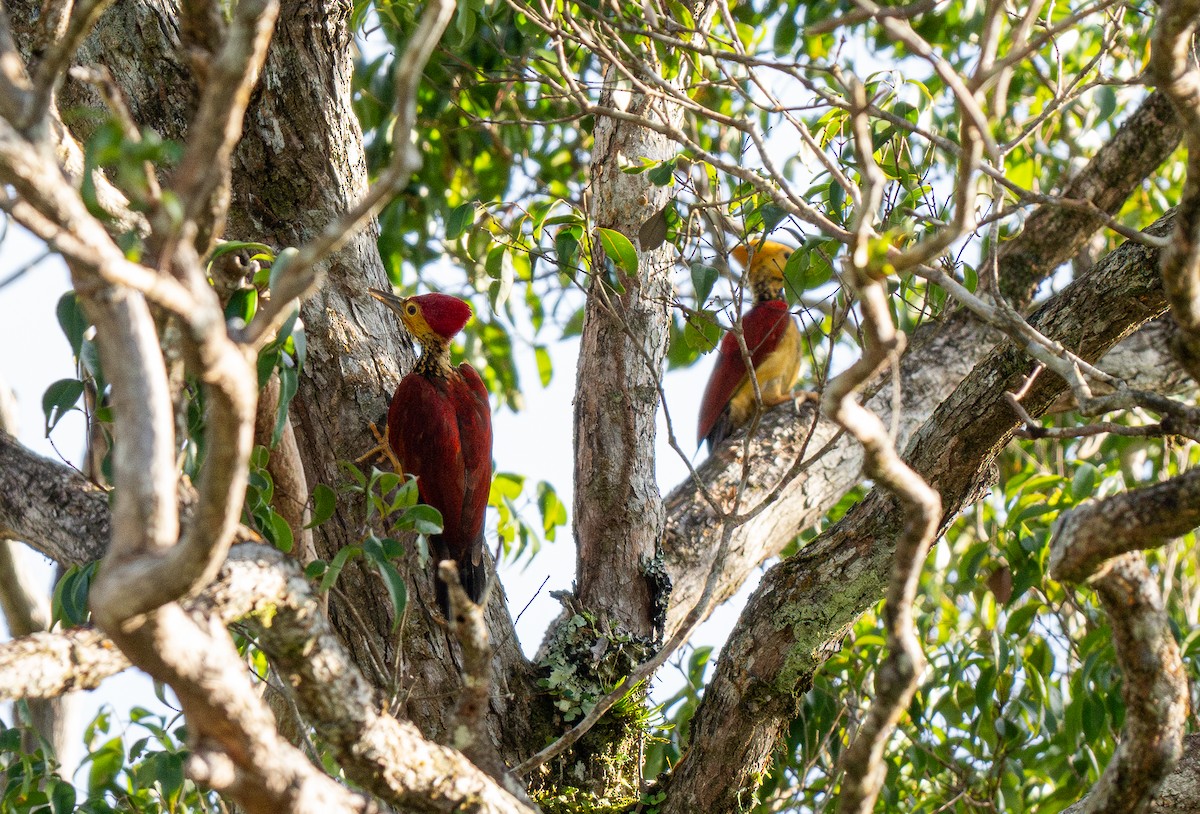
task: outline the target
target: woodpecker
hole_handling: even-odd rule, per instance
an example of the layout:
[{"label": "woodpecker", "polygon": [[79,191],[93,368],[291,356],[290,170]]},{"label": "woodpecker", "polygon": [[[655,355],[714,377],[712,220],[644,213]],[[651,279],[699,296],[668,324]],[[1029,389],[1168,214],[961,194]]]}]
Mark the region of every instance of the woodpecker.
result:
[{"label": "woodpecker", "polygon": [[[762,241],[748,249],[744,244],[733,249],[732,256],[747,269],[755,304],[742,318],[743,337],[752,362],[764,410],[789,400],[799,376],[801,340],[799,330],[789,311],[784,295],[784,268],[794,248],[772,241]],[[754,388],[735,334],[730,332],[721,340],[715,365],[702,398],[699,417],[697,443],[707,441],[710,451],[751,418],[756,408]]]},{"label": "woodpecker", "polygon": [[[371,295],[385,304],[395,313],[423,350],[414,368],[400,381],[389,406],[386,442],[405,473],[416,475],[420,501],[439,509],[443,520],[443,532],[430,538],[434,560],[452,559],[457,563],[460,580],[469,597],[478,604],[481,600],[488,580],[483,557],[484,519],[492,476],[492,429],[488,393],[477,371],[466,361],[455,367],[450,362],[450,342],[473,315],[470,306],[462,300],[439,292],[403,298],[379,289],[370,289]],[[439,577],[435,577],[438,603],[444,615],[449,616],[448,590]]]}]

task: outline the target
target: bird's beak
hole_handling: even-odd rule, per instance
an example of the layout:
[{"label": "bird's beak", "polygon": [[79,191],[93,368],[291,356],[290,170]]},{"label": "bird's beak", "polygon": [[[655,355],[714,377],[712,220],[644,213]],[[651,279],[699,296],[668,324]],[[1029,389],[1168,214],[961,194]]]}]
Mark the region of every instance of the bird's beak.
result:
[{"label": "bird's beak", "polygon": [[390,292],[374,288],[370,288],[369,292],[372,296],[385,304],[399,316],[403,317],[403,307],[405,302],[405,298],[400,297]]}]

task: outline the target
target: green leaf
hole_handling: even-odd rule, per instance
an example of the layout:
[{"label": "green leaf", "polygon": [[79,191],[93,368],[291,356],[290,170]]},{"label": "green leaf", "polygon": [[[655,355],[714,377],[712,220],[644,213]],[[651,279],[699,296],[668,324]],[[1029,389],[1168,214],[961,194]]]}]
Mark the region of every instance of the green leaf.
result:
[{"label": "green leaf", "polygon": [[70,814],[75,811],[76,801],[76,793],[73,784],[59,781],[54,783],[50,795],[51,806],[53,814]]},{"label": "green leaf", "polygon": [[330,487],[324,484],[317,484],[312,491],[312,498],[311,520],[304,528],[309,529],[319,526],[332,516],[336,507],[336,492]]},{"label": "green leaf", "polygon": [[404,530],[411,530],[424,535],[440,534],[443,530],[443,519],[439,510],[426,504],[418,504],[408,508],[395,524],[394,528]]},{"label": "green leaf", "polygon": [[489,493],[489,505],[498,506],[503,498],[514,500],[520,496],[525,478],[520,475],[504,472],[494,473]]},{"label": "green leaf", "polygon": [[773,49],[777,55],[793,55],[799,31],[796,14],[783,14],[779,19],[775,29]]},{"label": "green leaf", "polygon": [[288,524],[284,518],[272,509],[269,509],[264,526],[264,534],[275,547],[285,553],[291,553],[294,542],[293,534]]},{"label": "green leaf", "polygon": [[499,245],[492,248],[488,253],[485,268],[492,281],[489,287],[489,297],[493,312],[499,313],[500,307],[506,303],[514,285],[514,267],[509,255],[507,246]]},{"label": "green leaf", "polygon": [[303,370],[307,352],[307,345],[306,334],[302,325],[296,325],[292,330],[290,337],[295,357],[297,372]]},{"label": "green leaf", "polygon": [[79,358],[85,333],[90,325],[79,304],[78,299],[74,291],[68,291],[59,300],[56,307],[56,315],[60,326],[68,340],[74,357]]},{"label": "green leaf", "polygon": [[52,619],[57,623],[67,627],[72,627],[86,624],[89,618],[88,597],[91,583],[99,562],[81,566],[71,566],[56,584],[52,599]]},{"label": "green leaf", "polygon": [[252,287],[246,287],[234,291],[224,311],[225,316],[227,320],[240,319],[243,325],[248,324],[255,314],[258,306],[258,290]]},{"label": "green leaf", "polygon": [[1096,98],[1098,106],[1097,115],[1098,120],[1103,121],[1108,120],[1112,115],[1116,109],[1117,101],[1116,93],[1113,87],[1109,85],[1103,85],[1097,89]]},{"label": "green leaf", "polygon": [[562,331],[562,338],[564,339],[582,335],[582,328],[586,312],[585,308],[581,307],[574,312],[564,325]]},{"label": "green leaf", "polygon": [[122,739],[118,736],[107,741],[98,749],[92,752],[89,756],[91,764],[88,777],[88,790],[94,794],[98,794],[110,790],[124,765],[125,753]]},{"label": "green leaf", "polygon": [[802,249],[793,252],[788,259],[783,272],[786,290],[792,300],[798,299],[807,289],[808,282],[807,275],[811,260],[809,252]]},{"label": "green leaf", "polygon": [[407,603],[407,587],[402,577],[391,561],[391,557],[380,539],[371,534],[363,543],[363,550],[367,560],[375,566],[382,578],[392,604],[393,610],[392,630],[395,631],[401,622]]},{"label": "green leaf", "polygon": [[534,348],[536,362],[541,383],[544,388],[549,385],[553,375],[553,365],[551,357],[548,351],[544,346],[539,345]]},{"label": "green leaf", "polygon": [[763,222],[764,231],[768,233],[774,230],[788,215],[787,211],[771,202],[760,207],[759,212]]},{"label": "green leaf", "polygon": [[1088,742],[1093,743],[1098,739],[1105,728],[1107,720],[1107,715],[1104,702],[1092,692],[1085,692],[1082,702],[1082,721],[1083,733]]},{"label": "green leaf", "polygon": [[568,519],[565,505],[561,501],[552,485],[545,481],[541,481],[538,485],[538,506],[543,519],[543,532],[548,540],[554,540],[557,527],[565,525]]},{"label": "green leaf", "polygon": [[272,436],[271,445],[273,449],[278,446],[285,428],[288,415],[288,408],[298,389],[298,374],[296,368],[284,363],[279,368],[280,390],[276,421]]},{"label": "green leaf", "polygon": [[684,341],[691,347],[701,353],[707,353],[716,347],[722,336],[722,329],[710,313],[706,312],[694,312],[689,314],[684,329]]},{"label": "green leaf", "polygon": [[555,248],[557,262],[560,268],[569,268],[575,266],[579,243],[578,236],[574,228],[564,228],[559,230],[555,237]]},{"label": "green leaf", "polygon": [[367,487],[368,479],[361,469],[352,462],[343,460],[338,460],[338,468],[353,481],[353,491],[361,491]]},{"label": "green leaf", "polygon": [[328,591],[336,581],[349,559],[362,555],[363,551],[361,547],[352,545],[341,548],[326,568],[322,577],[318,590],[323,593]]},{"label": "green leaf", "polygon": [[616,266],[630,276],[636,276],[638,269],[638,260],[637,253],[631,241],[625,235],[618,231],[601,227],[597,227],[596,231],[599,236],[603,250]]},{"label": "green leaf", "polygon": [[1009,616],[1005,628],[1005,635],[1017,639],[1025,637],[1042,606],[1036,602],[1029,602],[1012,612]]},{"label": "green leaf", "polygon": [[76,379],[61,379],[50,385],[44,393],[42,403],[45,420],[45,434],[48,438],[51,432],[64,415],[74,409],[84,392],[84,383]]},{"label": "green leaf", "polygon": [[674,173],[677,163],[677,159],[673,158],[669,160],[661,162],[647,173],[647,178],[653,183],[658,186],[665,186],[671,184],[674,180]]},{"label": "green leaf", "polygon": [[272,373],[279,364],[282,352],[273,342],[261,350],[258,356],[256,364],[256,370],[259,390],[265,387]]},{"label": "green leaf", "polygon": [[1071,494],[1073,501],[1077,503],[1091,496],[1095,493],[1097,483],[1099,479],[1099,471],[1094,465],[1084,462],[1078,468],[1073,477],[1071,485]]},{"label": "green leaf", "polygon": [[700,263],[692,263],[690,269],[696,297],[697,306],[702,307],[707,300],[719,276],[719,272],[716,268]]},{"label": "green leaf", "polygon": [[462,204],[454,209],[446,220],[446,239],[452,241],[457,239],[473,226],[475,221],[477,204],[472,202]]},{"label": "green leaf", "polygon": [[[288,266],[292,263],[299,253],[297,249],[293,247],[288,247],[279,252],[275,260],[272,264],[268,279],[270,291],[275,291],[279,281],[287,270]],[[285,334],[282,330],[281,336]]]}]

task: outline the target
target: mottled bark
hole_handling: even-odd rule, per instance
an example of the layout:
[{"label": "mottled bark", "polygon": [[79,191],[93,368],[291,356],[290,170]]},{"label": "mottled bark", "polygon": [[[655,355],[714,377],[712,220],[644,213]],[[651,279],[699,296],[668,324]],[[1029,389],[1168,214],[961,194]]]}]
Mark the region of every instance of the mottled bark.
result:
[{"label": "mottled bark", "polygon": [[105,491],[93,485],[77,471],[65,465],[50,461],[31,452],[10,435],[0,430],[0,528],[6,536],[27,541],[45,555],[64,565],[80,565],[95,561],[103,555],[110,535],[111,515]]},{"label": "mottled bark", "polygon": [[[1152,173],[1175,150],[1183,136],[1184,129],[1167,95],[1159,90],[1150,94],[1088,163],[1086,168],[1068,180],[1059,194],[1068,201],[1094,207],[1095,213],[1076,206],[1042,206],[1034,210],[1024,222],[1020,236],[1002,243],[999,252],[1001,267],[1001,293],[1018,307],[1030,301],[1036,289],[1045,278],[1084,244],[1075,235],[1091,235],[1103,226],[1103,215],[1118,212],[1133,188]],[[1064,235],[1070,236],[1072,251],[1065,257],[1057,250],[1047,252],[1047,247],[1055,247]]]},{"label": "mottled bark", "polygon": [[90,628],[75,628],[55,633],[39,632],[0,644],[0,697],[6,700],[54,698],[72,690],[98,688],[103,680],[129,667],[130,661],[101,631]]},{"label": "mottled bark", "polygon": [[[655,474],[654,452],[658,391],[668,341],[671,256],[672,246],[639,247],[637,275],[629,275],[606,256],[597,234],[593,237],[592,270],[578,366],[574,418],[575,450],[573,527],[578,550],[577,592],[582,605],[623,630],[650,643],[654,637],[655,585],[647,579],[646,569],[656,553],[665,517]],[[632,175],[621,172],[627,167],[669,158],[674,150],[668,138],[631,123],[598,117],[591,169],[594,221],[599,227],[617,230],[638,246],[640,227],[669,201],[669,189],[653,185],[645,174]],[[630,112],[654,118],[679,119],[680,109],[656,99],[638,96]],[[615,69],[605,95],[617,94]]]},{"label": "mottled bark", "polygon": [[[0,535],[0,606],[10,637],[21,637],[48,630],[51,624],[50,598],[45,586],[39,587],[34,585],[26,563],[19,560],[20,543]],[[61,758],[67,737],[66,726],[71,697],[66,694],[52,698],[27,700],[28,718],[25,723],[32,725],[32,730],[23,733],[23,749],[32,752],[39,747],[39,740],[47,744],[51,752]],[[4,382],[0,380],[0,430],[15,434],[17,430],[16,403],[15,398]],[[24,710],[18,707],[13,710],[18,719],[25,718]]]}]

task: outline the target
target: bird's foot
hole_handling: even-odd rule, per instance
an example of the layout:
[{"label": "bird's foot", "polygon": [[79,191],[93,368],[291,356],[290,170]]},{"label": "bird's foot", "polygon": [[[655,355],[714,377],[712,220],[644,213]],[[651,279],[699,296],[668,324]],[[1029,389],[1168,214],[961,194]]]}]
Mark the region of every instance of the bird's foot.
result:
[{"label": "bird's foot", "polygon": [[763,401],[764,409],[768,410],[780,405],[791,402],[797,407],[809,401],[815,403],[819,403],[820,399],[820,394],[812,391],[789,391],[784,393],[768,394],[763,394]]},{"label": "bird's foot", "polygon": [[389,443],[386,430],[381,434],[375,422],[370,422],[369,427],[376,441],[376,445],[355,460],[355,463],[360,463],[376,457],[391,463],[394,473],[403,474],[403,466],[393,452]]}]

